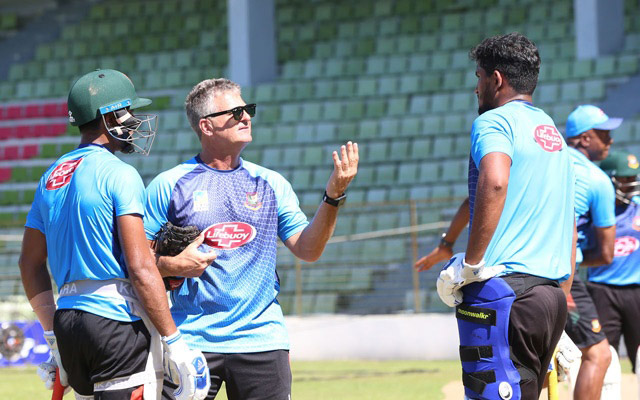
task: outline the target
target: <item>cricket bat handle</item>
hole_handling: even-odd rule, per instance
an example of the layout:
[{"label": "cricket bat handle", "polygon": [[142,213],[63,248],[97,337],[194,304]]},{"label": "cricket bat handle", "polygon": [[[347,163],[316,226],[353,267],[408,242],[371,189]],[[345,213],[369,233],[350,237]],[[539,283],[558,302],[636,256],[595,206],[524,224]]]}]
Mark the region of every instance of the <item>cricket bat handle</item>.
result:
[{"label": "cricket bat handle", "polygon": [[64,395],[65,389],[65,388],[60,382],[59,368],[56,368],[56,375],[53,390],[52,396],[51,400],[62,400]]}]

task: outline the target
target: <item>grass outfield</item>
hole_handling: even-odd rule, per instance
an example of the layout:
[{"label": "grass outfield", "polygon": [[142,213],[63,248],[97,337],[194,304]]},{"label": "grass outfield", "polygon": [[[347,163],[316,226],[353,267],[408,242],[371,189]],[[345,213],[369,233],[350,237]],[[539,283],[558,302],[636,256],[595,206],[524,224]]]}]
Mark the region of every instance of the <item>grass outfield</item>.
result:
[{"label": "grass outfield", "polygon": [[[293,382],[292,398],[296,400],[319,400],[328,399],[355,400],[402,399],[406,400],[417,399],[443,399],[442,387],[449,381],[460,379],[460,361],[386,361],[374,362],[360,361],[328,361],[324,362],[292,362]],[[0,369],[0,394],[3,399],[22,400],[50,400],[51,392],[46,390],[37,375],[35,366],[26,368],[8,368]],[[215,400],[226,400],[226,393],[220,393]],[[65,400],[74,400],[73,393],[65,395]]]}]

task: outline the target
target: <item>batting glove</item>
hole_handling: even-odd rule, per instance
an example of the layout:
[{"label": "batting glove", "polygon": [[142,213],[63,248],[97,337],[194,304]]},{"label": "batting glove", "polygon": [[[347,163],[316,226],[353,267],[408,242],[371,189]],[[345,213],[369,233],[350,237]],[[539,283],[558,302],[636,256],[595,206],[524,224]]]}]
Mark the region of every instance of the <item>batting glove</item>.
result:
[{"label": "batting glove", "polygon": [[50,349],[50,353],[49,358],[38,366],[37,372],[40,378],[44,383],[46,388],[49,390],[53,390],[56,374],[56,369],[59,369],[60,381],[61,385],[66,388],[64,393],[66,393],[70,390],[68,382],[68,376],[62,365],[55,335],[53,331],[44,331],[43,335]]},{"label": "batting glove", "polygon": [[571,370],[575,364],[581,361],[582,354],[581,350],[577,347],[564,330],[563,332],[557,346],[556,358],[558,366],[558,381],[564,381],[569,379]]},{"label": "batting glove", "polygon": [[173,391],[176,400],[204,400],[210,388],[210,375],[206,360],[201,351],[189,349],[183,339],[179,331],[175,332],[172,336],[162,337],[162,341],[164,352],[163,360],[165,373],[168,379],[179,387]]},{"label": "batting glove", "polygon": [[491,278],[504,271],[505,267],[501,265],[487,267],[484,260],[475,265],[467,264],[464,258],[465,253],[456,253],[443,268],[437,280],[436,286],[438,294],[442,301],[449,307],[455,307],[463,302],[463,294],[460,289],[469,283],[483,281]]}]

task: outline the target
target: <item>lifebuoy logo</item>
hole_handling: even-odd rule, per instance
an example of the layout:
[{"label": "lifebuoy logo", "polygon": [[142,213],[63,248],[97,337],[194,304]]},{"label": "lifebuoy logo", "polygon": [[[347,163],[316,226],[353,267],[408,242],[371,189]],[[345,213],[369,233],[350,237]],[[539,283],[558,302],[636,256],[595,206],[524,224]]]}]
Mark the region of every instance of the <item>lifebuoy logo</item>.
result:
[{"label": "lifebuoy logo", "polygon": [[634,237],[630,236],[624,236],[622,237],[616,238],[614,248],[614,257],[622,257],[627,256],[637,250],[640,246],[640,241]]},{"label": "lifebuoy logo", "polygon": [[553,152],[561,150],[563,144],[563,140],[560,134],[557,130],[554,125],[540,125],[535,128],[534,133],[534,139],[542,149],[548,152]]},{"label": "lifebuoy logo", "polygon": [[256,235],[256,229],[251,225],[241,222],[226,222],[212,225],[205,230],[205,236],[204,243],[214,248],[227,250],[231,250],[245,245],[253,240]]},{"label": "lifebuoy logo", "polygon": [[52,171],[47,180],[46,185],[46,190],[56,190],[63,187],[69,183],[71,179],[73,174],[81,162],[82,162],[83,158],[80,158],[75,160],[66,161],[60,164]]}]

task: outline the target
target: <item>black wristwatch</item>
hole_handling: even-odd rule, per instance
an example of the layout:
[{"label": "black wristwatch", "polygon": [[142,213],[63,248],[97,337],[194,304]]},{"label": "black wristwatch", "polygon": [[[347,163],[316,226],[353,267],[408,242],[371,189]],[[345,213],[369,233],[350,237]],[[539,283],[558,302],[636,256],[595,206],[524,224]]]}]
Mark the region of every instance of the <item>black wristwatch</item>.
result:
[{"label": "black wristwatch", "polygon": [[448,242],[450,241],[444,240],[447,234],[446,232],[442,234],[441,239],[439,245],[441,247],[447,247],[452,248],[454,244],[453,242]]},{"label": "black wristwatch", "polygon": [[339,207],[343,205],[346,200],[346,193],[344,193],[336,198],[332,198],[328,196],[326,191],[325,190],[323,197],[323,201],[330,205],[337,207]]}]

